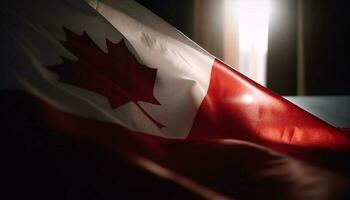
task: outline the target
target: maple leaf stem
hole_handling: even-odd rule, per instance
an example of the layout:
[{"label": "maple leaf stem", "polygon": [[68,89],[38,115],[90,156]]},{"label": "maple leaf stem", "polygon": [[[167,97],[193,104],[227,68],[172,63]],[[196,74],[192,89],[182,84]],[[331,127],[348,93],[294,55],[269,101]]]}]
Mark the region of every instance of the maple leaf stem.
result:
[{"label": "maple leaf stem", "polygon": [[165,127],[164,125],[158,122],[144,110],[137,102],[134,102],[137,106],[147,117],[149,119],[159,128],[161,128]]}]

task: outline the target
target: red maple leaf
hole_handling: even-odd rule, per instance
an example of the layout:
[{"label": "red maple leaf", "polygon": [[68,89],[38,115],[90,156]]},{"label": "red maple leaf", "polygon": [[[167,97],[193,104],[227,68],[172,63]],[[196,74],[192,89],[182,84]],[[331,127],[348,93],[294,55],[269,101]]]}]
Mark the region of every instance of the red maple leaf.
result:
[{"label": "red maple leaf", "polygon": [[62,82],[66,83],[98,93],[106,97],[111,105],[112,109],[116,108],[130,101],[134,102],[143,113],[156,125],[160,128],[163,126],[151,117],[137,102],[140,101],[161,105],[153,95],[153,91],[157,70],[145,66],[139,63],[133,54],[131,54],[123,40],[116,44],[106,39],[108,53],[103,52],[99,48],[85,32],[80,36],[67,29],[64,29],[67,39],[66,41],[60,41],[64,47],[77,57],[79,61],[72,61],[62,57],[63,63],[59,65],[48,66],[48,69],[58,74]]}]

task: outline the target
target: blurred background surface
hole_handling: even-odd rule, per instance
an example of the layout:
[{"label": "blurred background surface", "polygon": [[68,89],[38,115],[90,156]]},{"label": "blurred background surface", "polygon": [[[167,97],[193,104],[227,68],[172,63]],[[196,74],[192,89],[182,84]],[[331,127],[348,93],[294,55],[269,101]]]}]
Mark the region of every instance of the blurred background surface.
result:
[{"label": "blurred background surface", "polygon": [[218,0],[136,0],[174,26],[205,49],[247,76],[281,95],[350,95],[350,70],[349,49],[350,42],[349,35],[350,3],[344,0]]}]

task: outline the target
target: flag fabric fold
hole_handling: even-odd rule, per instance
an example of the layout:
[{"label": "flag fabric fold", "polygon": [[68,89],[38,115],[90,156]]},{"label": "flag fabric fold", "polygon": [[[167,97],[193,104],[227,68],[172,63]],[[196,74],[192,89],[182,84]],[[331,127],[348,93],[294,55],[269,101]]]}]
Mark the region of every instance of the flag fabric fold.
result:
[{"label": "flag fabric fold", "polygon": [[[2,62],[0,72],[1,127],[6,155],[4,169],[11,195],[21,195],[24,190],[35,196],[41,190],[22,183],[36,184],[53,192],[40,194],[44,198],[58,195],[67,199],[85,198],[100,199],[127,195],[130,199],[142,195],[147,198],[222,199],[329,199],[349,197],[349,166],[350,137],[346,131],[332,126],[303,110],[246,77],[212,56],[164,21],[134,1],[124,0],[80,1],[76,0],[54,1],[35,0],[30,2],[22,1],[6,1],[1,9],[1,26]],[[32,168],[20,169],[17,165],[26,161]],[[82,163],[90,165],[84,173],[78,171],[85,167]],[[44,185],[47,181],[59,190]],[[47,165],[47,170],[42,173],[36,169],[44,169]],[[29,175],[33,170],[38,178]],[[97,171],[93,162],[99,163]],[[79,159],[90,154],[91,158]],[[46,175],[51,176],[53,180],[47,180]],[[71,161],[78,158],[79,162]]]}]

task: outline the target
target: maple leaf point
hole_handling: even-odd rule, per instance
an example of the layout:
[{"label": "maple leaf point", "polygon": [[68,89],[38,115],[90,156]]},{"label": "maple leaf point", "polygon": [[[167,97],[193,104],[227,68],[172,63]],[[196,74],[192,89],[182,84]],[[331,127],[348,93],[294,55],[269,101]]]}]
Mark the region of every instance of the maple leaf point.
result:
[{"label": "maple leaf point", "polygon": [[91,91],[95,92],[106,97],[110,103],[112,110],[130,101],[134,102],[143,113],[156,125],[160,128],[165,127],[150,116],[138,103],[138,101],[148,102],[153,104],[160,105],[159,101],[153,96],[153,90],[157,72],[157,69],[150,68],[139,63],[133,54],[129,51],[123,38],[117,45],[106,39],[108,53],[103,52],[84,31],[82,35],[78,35],[67,29],[63,28],[67,38],[67,41],[60,41],[63,46],[79,59],[75,62],[62,57],[64,63],[46,67],[50,70],[58,74],[61,82],[69,84]]}]

